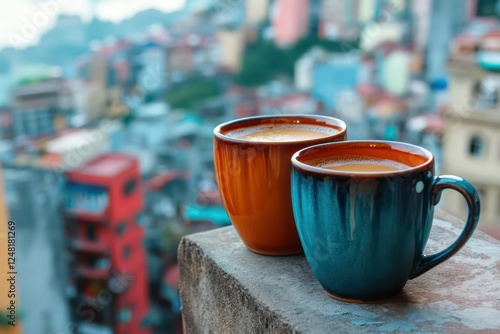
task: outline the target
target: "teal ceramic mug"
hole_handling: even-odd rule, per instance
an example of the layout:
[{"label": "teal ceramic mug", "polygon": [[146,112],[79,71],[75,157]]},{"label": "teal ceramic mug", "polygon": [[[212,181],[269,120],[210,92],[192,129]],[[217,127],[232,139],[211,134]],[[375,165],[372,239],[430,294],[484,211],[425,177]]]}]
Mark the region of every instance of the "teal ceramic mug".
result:
[{"label": "teal ceramic mug", "polygon": [[[424,273],[454,255],[470,238],[478,223],[480,206],[478,194],[469,182],[456,176],[434,176],[434,156],[425,149],[405,143],[374,141],[348,141],[314,146],[298,151],[292,158],[291,190],[293,210],[298,233],[307,259],[315,276],[329,295],[340,300],[355,302],[372,302],[387,298],[402,290],[407,281]],[[465,197],[469,212],[463,232],[453,244],[441,252],[431,255],[423,255],[432,225],[434,207],[439,201],[442,190],[449,188],[457,191]]]}]

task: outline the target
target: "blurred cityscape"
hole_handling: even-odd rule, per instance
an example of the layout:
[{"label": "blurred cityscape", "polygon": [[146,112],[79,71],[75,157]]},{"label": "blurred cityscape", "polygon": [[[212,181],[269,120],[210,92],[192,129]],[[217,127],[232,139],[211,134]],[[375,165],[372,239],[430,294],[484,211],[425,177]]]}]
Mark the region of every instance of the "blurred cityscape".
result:
[{"label": "blurred cityscape", "polygon": [[[342,118],[348,125],[348,139],[400,140],[420,145],[434,152],[438,173],[459,175],[471,181],[480,193],[482,204],[481,229],[500,239],[500,29],[500,1],[492,0],[185,0],[179,11],[167,12],[150,9],[116,23],[100,19],[93,11],[101,1],[88,1],[90,16],[68,15],[61,10],[67,1],[50,0],[25,18],[17,32],[10,34],[12,45],[0,51],[0,154],[4,186],[3,197],[10,220],[16,221],[18,280],[20,313],[19,326],[11,328],[0,318],[0,331],[10,333],[49,334],[70,333],[99,334],[182,333],[178,287],[177,246],[182,235],[230,225],[213,176],[212,131],[217,124],[232,119],[257,115],[299,114],[322,114]],[[444,209],[464,219],[467,210],[461,197],[446,193],[442,202]],[[56,15],[54,26],[42,34],[37,44],[22,46],[38,28],[42,18]],[[121,2],[115,1],[117,12]]]}]

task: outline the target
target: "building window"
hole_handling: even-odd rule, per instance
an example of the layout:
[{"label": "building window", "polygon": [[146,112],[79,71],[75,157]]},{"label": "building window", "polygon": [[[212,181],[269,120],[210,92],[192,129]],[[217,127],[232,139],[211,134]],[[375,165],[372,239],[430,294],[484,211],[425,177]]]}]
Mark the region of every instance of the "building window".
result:
[{"label": "building window", "polygon": [[130,308],[123,308],[118,311],[117,317],[117,321],[120,323],[128,323],[132,318],[132,309]]},{"label": "building window", "polygon": [[126,222],[122,222],[117,226],[115,231],[117,235],[121,235],[125,232],[126,228]]},{"label": "building window", "polygon": [[87,264],[90,268],[95,269],[105,270],[110,268],[110,262],[109,258],[105,257],[93,257],[93,256],[89,258],[88,257]]},{"label": "building window", "polygon": [[127,181],[123,189],[123,192],[125,196],[128,196],[132,194],[135,190],[137,186],[137,182],[136,179],[132,179],[128,181]]},{"label": "building window", "polygon": [[135,219],[135,223],[139,225],[143,225],[143,221],[144,217],[140,212],[139,214],[137,214]]},{"label": "building window", "polygon": [[485,79],[476,83],[473,88],[473,95],[474,99],[473,106],[479,109],[487,109],[496,107],[498,100],[498,83],[493,79],[489,77]]},{"label": "building window", "polygon": [[131,253],[131,249],[130,246],[125,246],[123,249],[122,254],[124,259],[126,259],[130,258]]},{"label": "building window", "polygon": [[89,223],[87,224],[86,225],[86,237],[88,241],[97,241],[97,235],[95,225]]},{"label": "building window", "polygon": [[484,141],[481,137],[477,136],[473,136],[470,141],[469,144],[469,152],[472,157],[480,157],[484,156],[485,152],[485,145]]},{"label": "building window", "polygon": [[110,265],[110,262],[108,258],[99,258],[95,263],[95,268],[98,269],[108,269]]}]

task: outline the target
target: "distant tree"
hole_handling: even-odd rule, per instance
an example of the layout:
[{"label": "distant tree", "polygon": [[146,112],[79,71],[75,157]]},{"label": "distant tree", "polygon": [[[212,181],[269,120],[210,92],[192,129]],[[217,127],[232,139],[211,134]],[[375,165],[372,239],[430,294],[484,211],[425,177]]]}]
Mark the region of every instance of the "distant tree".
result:
[{"label": "distant tree", "polygon": [[288,48],[279,48],[271,41],[264,41],[260,40],[255,43],[248,46],[245,52],[240,72],[235,77],[235,82],[240,85],[245,86],[259,86],[268,82],[278,76],[283,76],[293,78],[294,74],[294,68],[296,61],[314,46],[319,46],[328,51],[342,53],[357,49],[359,45],[359,41],[331,41],[319,39],[315,37],[307,37],[300,40],[294,45]]},{"label": "distant tree", "polygon": [[236,83],[245,86],[258,86],[264,84],[278,75],[291,76],[293,75],[293,60],[289,51],[284,49],[279,48],[270,41],[260,41],[251,45],[246,50],[241,69],[235,78]]},{"label": "distant tree", "polygon": [[121,120],[126,127],[128,127],[136,118],[133,113],[134,112],[129,111],[128,112],[121,116]]},{"label": "distant tree", "polygon": [[220,94],[221,90],[217,82],[213,80],[203,79],[190,82],[178,87],[168,92],[165,97],[166,102],[173,108],[186,109],[193,109],[197,104],[205,99],[217,96]]}]

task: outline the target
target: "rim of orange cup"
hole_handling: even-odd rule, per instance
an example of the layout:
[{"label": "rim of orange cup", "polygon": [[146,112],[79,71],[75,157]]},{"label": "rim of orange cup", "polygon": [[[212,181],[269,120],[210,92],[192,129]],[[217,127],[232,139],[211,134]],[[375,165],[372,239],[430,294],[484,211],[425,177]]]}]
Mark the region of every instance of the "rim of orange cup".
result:
[{"label": "rim of orange cup", "polygon": [[[311,143],[311,145],[316,144],[320,141],[326,141],[341,136],[345,136],[347,132],[347,126],[345,122],[335,117],[319,115],[297,114],[286,114],[282,115],[276,115],[256,116],[237,119],[220,124],[214,130],[214,135],[219,139],[230,142],[254,145],[296,145],[297,143],[304,144]],[[319,121],[315,124],[303,123],[309,125],[315,125],[333,128],[334,126],[339,131],[329,136],[303,140],[278,142],[274,141],[250,141],[227,136],[223,133],[233,130],[244,127],[254,126],[264,124],[272,124],[271,120],[277,120],[279,119],[288,119],[298,121],[301,119],[306,119],[315,121]],[[290,121],[289,124],[302,124],[299,122],[294,122]],[[234,128],[227,131],[228,127]]]}]

